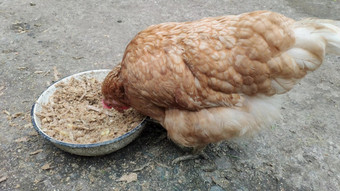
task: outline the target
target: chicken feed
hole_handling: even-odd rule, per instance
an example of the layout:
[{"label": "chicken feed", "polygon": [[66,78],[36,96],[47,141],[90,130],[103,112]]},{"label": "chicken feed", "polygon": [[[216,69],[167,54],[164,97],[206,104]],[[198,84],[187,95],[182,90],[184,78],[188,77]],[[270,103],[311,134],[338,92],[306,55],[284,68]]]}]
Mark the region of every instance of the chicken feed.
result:
[{"label": "chicken feed", "polygon": [[56,90],[50,98],[48,104],[43,104],[41,112],[37,114],[41,121],[41,127],[44,132],[55,139],[65,142],[77,144],[85,144],[103,142],[120,136],[126,133],[138,125],[143,120],[144,116],[140,114],[136,111],[130,108],[123,113],[121,113],[113,109],[111,110],[104,109],[101,102],[102,98],[101,91],[101,83],[97,80],[93,78],[86,78],[78,79],[72,78],[67,82],[62,82],[56,85]]}]

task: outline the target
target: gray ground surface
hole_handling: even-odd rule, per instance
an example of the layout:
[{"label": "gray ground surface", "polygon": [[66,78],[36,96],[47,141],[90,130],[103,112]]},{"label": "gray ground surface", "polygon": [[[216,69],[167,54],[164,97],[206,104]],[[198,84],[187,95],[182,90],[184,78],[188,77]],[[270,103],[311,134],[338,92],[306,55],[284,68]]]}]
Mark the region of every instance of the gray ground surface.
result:
[{"label": "gray ground surface", "polygon": [[[58,70],[62,77],[83,71],[94,69],[111,68],[120,61],[126,45],[137,32],[152,24],[171,21],[185,21],[199,19],[203,17],[233,14],[262,9],[276,11],[296,19],[304,17],[320,17],[340,20],[340,2],[335,0],[265,0],[251,1],[241,0],[207,1],[202,0],[186,1],[88,1],[42,0],[29,1],[17,0],[0,0],[0,125],[0,190],[212,190],[340,190],[340,57],[328,56],[323,66],[314,73],[309,75],[290,92],[283,96],[282,113],[283,117],[274,127],[251,138],[226,142],[216,147],[208,147],[206,150],[211,160],[194,160],[171,165],[173,159],[185,153],[169,140],[157,140],[165,132],[161,127],[150,124],[138,139],[131,144],[117,152],[103,157],[80,157],[63,152],[52,145],[37,134],[30,124],[29,111],[35,100],[48,86],[54,80],[53,66]],[[117,181],[123,174],[131,174],[134,169],[138,180],[129,183]],[[41,169],[46,164],[50,164],[51,169]],[[31,153],[40,149],[43,151],[36,154]],[[8,113],[15,118],[9,119]]]}]

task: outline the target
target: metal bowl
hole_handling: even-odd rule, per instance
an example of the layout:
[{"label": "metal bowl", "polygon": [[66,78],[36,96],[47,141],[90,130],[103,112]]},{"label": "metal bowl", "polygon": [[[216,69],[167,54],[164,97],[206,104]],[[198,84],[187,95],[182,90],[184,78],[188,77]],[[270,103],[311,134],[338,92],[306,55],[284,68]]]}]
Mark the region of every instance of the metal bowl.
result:
[{"label": "metal bowl", "polygon": [[41,123],[40,118],[35,114],[40,112],[42,108],[41,104],[42,105],[48,102],[49,98],[56,90],[55,86],[61,82],[65,82],[69,80],[73,77],[77,79],[81,79],[83,77],[91,78],[95,78],[102,82],[110,70],[93,70],[91,71],[81,72],[62,79],[58,81],[52,85],[46,90],[42,93],[36,102],[32,107],[31,114],[31,119],[34,127],[39,134],[52,143],[57,147],[67,152],[78,155],[87,156],[96,156],[108,154],[113,152],[124,147],[133,141],[141,133],[145,126],[146,122],[146,118],[144,118],[140,124],[139,124],[133,129],[125,134],[111,140],[90,144],[74,144],[61,141],[55,139],[46,134],[41,128]]}]

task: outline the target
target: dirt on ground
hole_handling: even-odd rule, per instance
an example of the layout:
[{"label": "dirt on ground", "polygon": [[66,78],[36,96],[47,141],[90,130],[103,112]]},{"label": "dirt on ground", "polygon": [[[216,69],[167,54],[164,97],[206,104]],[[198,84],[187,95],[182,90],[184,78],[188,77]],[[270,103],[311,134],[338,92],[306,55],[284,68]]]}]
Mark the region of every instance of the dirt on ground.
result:
[{"label": "dirt on ground", "polygon": [[121,60],[127,43],[141,30],[152,24],[174,21],[189,21],[211,16],[234,14],[263,9],[275,11],[295,19],[307,17],[315,17],[340,20],[340,0],[276,0],[268,1],[262,0],[252,1],[240,0],[206,1],[201,0],[189,1],[134,1],[130,0],[122,1],[111,0],[107,1],[26,0],[0,0],[0,165],[0,190],[166,190],[208,190],[212,191],[229,190],[323,190],[336,191],[340,189],[340,56],[327,56],[323,65],[304,79],[290,92],[282,96],[282,118],[271,128],[252,137],[229,141],[206,148],[209,159],[199,159],[181,162],[175,165],[170,164],[172,160],[186,153],[165,137],[166,131],[158,125],[149,122],[143,132],[134,142],[114,153],[99,157],[83,157],[69,154],[60,150],[37,134],[30,122],[30,110],[39,95],[51,84],[59,78],[80,72],[95,69],[111,69]]}]

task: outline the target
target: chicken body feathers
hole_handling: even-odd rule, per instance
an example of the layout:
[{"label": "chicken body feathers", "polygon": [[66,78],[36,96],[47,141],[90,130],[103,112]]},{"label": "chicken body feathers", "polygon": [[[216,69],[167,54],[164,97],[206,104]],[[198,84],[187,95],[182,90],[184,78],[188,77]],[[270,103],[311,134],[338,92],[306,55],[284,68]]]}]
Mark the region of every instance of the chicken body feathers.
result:
[{"label": "chicken body feathers", "polygon": [[300,21],[295,21],[280,14],[267,11],[259,11],[233,16],[228,16],[209,18],[191,22],[177,23],[167,23],[151,26],[139,33],[130,43],[127,47],[121,65],[120,77],[124,88],[126,98],[131,106],[143,113],[159,121],[168,131],[168,136],[180,145],[196,147],[246,134],[269,124],[279,116],[275,95],[284,93],[292,89],[295,84],[309,72],[314,70],[320,66],[326,53],[340,54],[340,38],[339,25],[332,21],[317,19],[307,19]]},{"label": "chicken body feathers", "polygon": [[293,31],[289,27],[293,21],[278,14],[264,11],[255,13],[244,14],[239,16],[230,16],[214,18],[208,18],[193,22],[179,23],[168,23],[152,26],[139,33],[128,46],[122,64],[124,70],[130,74],[123,75],[131,88],[127,91],[136,91],[158,106],[165,107],[181,108],[193,111],[208,107],[231,106],[238,103],[239,94],[253,95],[260,93],[270,95],[276,93],[275,87],[270,84],[273,79],[271,68],[274,67],[267,64],[270,60],[277,57],[294,43]]},{"label": "chicken body feathers", "polygon": [[176,109],[167,109],[163,126],[167,128],[168,135],[174,142],[187,147],[195,147],[200,148],[205,146],[210,143],[214,143],[240,136],[251,135],[255,132],[264,127],[268,127],[277,120],[280,116],[279,108],[280,104],[280,99],[276,96],[272,96],[270,97],[261,95],[263,96],[243,96],[242,103],[238,105],[229,107],[216,107],[207,109],[203,109],[196,112],[185,111]]}]

